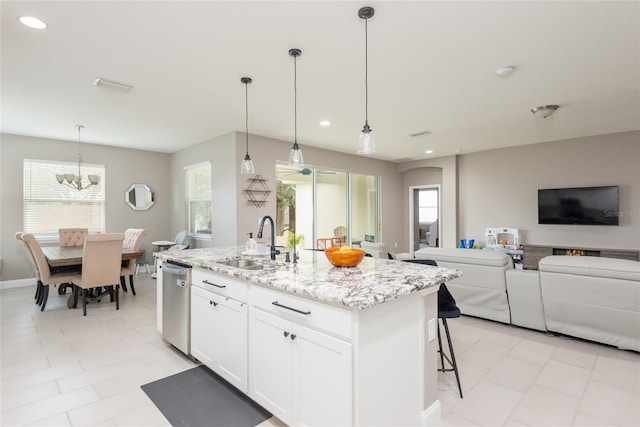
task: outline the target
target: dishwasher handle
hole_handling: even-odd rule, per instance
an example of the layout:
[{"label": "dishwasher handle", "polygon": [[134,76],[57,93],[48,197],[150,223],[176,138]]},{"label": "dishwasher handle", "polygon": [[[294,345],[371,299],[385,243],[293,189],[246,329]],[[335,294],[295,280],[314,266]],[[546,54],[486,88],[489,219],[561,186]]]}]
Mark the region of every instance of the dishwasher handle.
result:
[{"label": "dishwasher handle", "polygon": [[184,264],[172,262],[167,262],[163,264],[163,271],[169,274],[181,276],[185,276],[188,274],[188,270],[191,266]]}]

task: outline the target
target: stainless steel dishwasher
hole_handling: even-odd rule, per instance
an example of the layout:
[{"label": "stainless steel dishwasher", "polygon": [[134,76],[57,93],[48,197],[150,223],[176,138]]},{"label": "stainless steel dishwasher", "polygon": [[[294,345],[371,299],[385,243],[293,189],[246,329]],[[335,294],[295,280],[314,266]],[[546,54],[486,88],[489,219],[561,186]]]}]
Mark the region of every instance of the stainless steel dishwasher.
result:
[{"label": "stainless steel dishwasher", "polygon": [[165,261],[162,266],[163,293],[162,308],[162,332],[163,338],[181,351],[186,355],[190,356],[190,298],[191,276],[191,266],[173,261]]}]

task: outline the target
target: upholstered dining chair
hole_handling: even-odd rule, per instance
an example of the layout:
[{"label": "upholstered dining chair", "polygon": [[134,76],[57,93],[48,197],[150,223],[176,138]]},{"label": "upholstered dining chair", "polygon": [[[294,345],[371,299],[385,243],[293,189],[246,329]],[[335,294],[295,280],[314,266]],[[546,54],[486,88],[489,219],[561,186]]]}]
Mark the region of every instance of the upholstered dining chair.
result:
[{"label": "upholstered dining chair", "polygon": [[[59,236],[59,246],[64,247],[83,247],[85,236],[88,236],[88,228],[58,228]],[[80,272],[79,266],[64,266],[55,268],[55,272]],[[66,293],[67,287],[72,285],[69,283],[63,283],[58,286],[58,294],[62,295]]]},{"label": "upholstered dining chair", "polygon": [[89,235],[88,234],[88,228],[61,228],[58,230],[59,234],[60,247],[82,247],[84,243],[85,236]]},{"label": "upholstered dining chair", "polygon": [[26,242],[22,239],[23,232],[17,232],[15,236],[17,240],[19,240],[23,246],[29,258],[33,268],[35,272],[37,282],[36,283],[36,292],[34,298],[37,304],[41,304],[42,291],[43,287],[35,260],[31,251],[29,247]]},{"label": "upholstered dining chair", "polygon": [[49,285],[59,285],[65,283],[70,283],[80,275],[76,272],[51,273],[50,269],[45,256],[40,245],[33,234],[29,233],[22,233],[22,239],[27,245],[30,250],[36,265],[40,281],[42,285],[40,297],[41,305],[41,311],[44,311],[47,303],[49,290]]},{"label": "upholstered dining chair", "polygon": [[[138,251],[140,248],[143,238],[147,235],[147,231],[144,229],[135,229],[132,228],[125,230],[123,243],[122,247],[129,250]],[[135,270],[136,259],[132,259],[125,262],[121,269],[120,278],[120,283],[124,292],[127,292],[126,281],[126,276],[128,275],[131,290],[134,296],[136,294],[134,286],[133,277]]]},{"label": "upholstered dining chair", "polygon": [[82,290],[83,308],[83,315],[86,316],[86,306],[88,294],[88,290],[92,288],[103,287],[108,288],[112,301],[115,293],[116,310],[119,310],[119,297],[118,292],[121,267],[122,253],[122,246],[125,237],[123,233],[104,233],[106,234],[87,235],[83,247],[82,272],[71,280],[74,286],[73,308],[77,306],[78,293]]}]

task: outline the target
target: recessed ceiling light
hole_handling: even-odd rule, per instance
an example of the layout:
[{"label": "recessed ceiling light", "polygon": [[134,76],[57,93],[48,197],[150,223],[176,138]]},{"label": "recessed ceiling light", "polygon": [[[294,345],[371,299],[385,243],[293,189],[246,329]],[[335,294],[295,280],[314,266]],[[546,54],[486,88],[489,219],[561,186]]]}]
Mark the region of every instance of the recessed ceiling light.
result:
[{"label": "recessed ceiling light", "polygon": [[515,71],[515,67],[513,66],[506,66],[504,67],[499,68],[496,70],[496,74],[500,76],[505,76],[510,74],[514,72]]},{"label": "recessed ceiling light", "polygon": [[320,125],[326,127],[326,126],[330,126],[331,124],[331,122],[327,120],[324,120],[320,122]]},{"label": "recessed ceiling light", "polygon": [[37,18],[28,16],[24,16],[18,18],[21,23],[26,26],[35,29],[45,29],[47,28],[47,24]]},{"label": "recessed ceiling light", "polygon": [[428,150],[426,150],[425,153],[428,154],[432,154],[434,151],[430,149]]}]

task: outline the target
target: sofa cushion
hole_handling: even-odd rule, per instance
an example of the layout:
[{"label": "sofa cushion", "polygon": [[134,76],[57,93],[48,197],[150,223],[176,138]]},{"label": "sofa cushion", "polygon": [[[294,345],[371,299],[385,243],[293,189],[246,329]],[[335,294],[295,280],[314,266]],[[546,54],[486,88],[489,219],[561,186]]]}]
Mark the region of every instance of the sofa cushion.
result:
[{"label": "sofa cushion", "polygon": [[635,281],[640,281],[640,262],[629,260],[587,256],[574,256],[554,255],[545,257],[539,261],[539,270],[545,272],[550,272],[597,277],[612,278]]},{"label": "sofa cushion", "polygon": [[388,259],[389,257],[388,246],[384,243],[377,243],[362,241],[360,244],[362,250],[371,255],[372,257],[377,258]]},{"label": "sofa cushion", "polygon": [[473,264],[477,265],[501,267],[506,266],[510,263],[511,259],[508,255],[503,252],[488,250],[479,250],[456,248],[423,248],[414,252],[416,258],[431,259],[438,261],[445,261],[466,264]]}]

